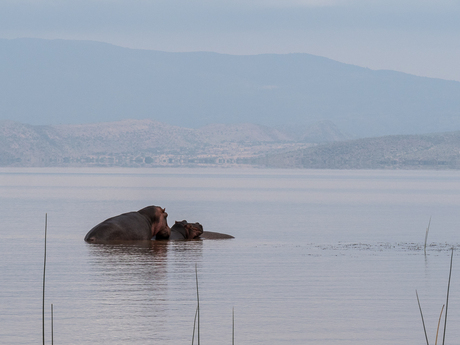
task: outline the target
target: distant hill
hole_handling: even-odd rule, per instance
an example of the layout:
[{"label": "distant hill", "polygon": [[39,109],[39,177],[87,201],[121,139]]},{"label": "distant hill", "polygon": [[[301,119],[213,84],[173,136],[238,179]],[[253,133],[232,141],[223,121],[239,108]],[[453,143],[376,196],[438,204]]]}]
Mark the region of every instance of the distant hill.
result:
[{"label": "distant hill", "polygon": [[252,163],[267,167],[284,168],[327,169],[460,169],[460,131],[423,135],[402,135],[344,141],[320,145],[313,147],[286,152],[282,154],[269,154],[251,161]]},{"label": "distant hill", "polygon": [[299,129],[321,123],[331,122],[338,131],[357,138],[399,134],[416,134],[460,130],[460,82],[418,77],[391,71],[377,71],[341,63],[326,58],[305,54],[236,56],[212,53],[171,53],[123,48],[99,42],[31,39],[0,40],[0,118],[36,125],[78,124],[117,121],[125,119],[149,119],[171,125],[196,129],[216,123],[228,124],[253,123],[269,127]]},{"label": "distant hill", "polygon": [[[43,126],[34,126],[11,121],[0,121],[0,166],[27,167],[57,166],[62,167],[96,167],[225,166],[248,165],[273,168],[330,169],[460,169],[460,131],[421,135],[399,135],[351,140],[335,141],[337,137],[342,137],[330,123],[318,123],[310,129],[300,129],[297,137],[286,131],[253,124],[215,124],[196,129],[180,127],[149,120],[125,120],[116,122],[91,124]],[[318,141],[308,141],[312,132],[318,135],[320,128],[325,136],[315,137]]]},{"label": "distant hill", "polygon": [[[72,125],[36,126],[10,121],[0,121],[0,166],[165,166],[194,165],[202,163],[213,164],[218,161],[222,164],[235,164],[236,160],[246,159],[270,152],[284,152],[300,147],[307,147],[313,144],[305,142],[306,137],[301,136],[299,140],[286,132],[263,126],[251,124],[236,124],[232,125],[214,124],[197,129],[185,128],[148,120],[125,120],[118,122]],[[335,140],[338,133],[331,127],[331,135],[326,134],[319,139],[323,141]]]}]

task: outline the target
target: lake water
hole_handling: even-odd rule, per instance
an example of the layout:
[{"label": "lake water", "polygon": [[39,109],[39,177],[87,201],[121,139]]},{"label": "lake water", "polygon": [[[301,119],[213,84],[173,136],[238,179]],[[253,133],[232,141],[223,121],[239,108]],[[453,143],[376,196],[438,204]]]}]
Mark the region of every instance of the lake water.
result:
[{"label": "lake water", "polygon": [[[41,344],[42,325],[41,311],[45,212],[48,216],[46,303],[46,343],[51,344],[50,305],[54,304],[54,343],[59,344],[191,344],[196,306],[195,266],[198,271],[200,302],[200,344],[232,344],[232,307],[235,312],[235,344],[339,344],[343,345],[424,344],[425,340],[415,293],[418,289],[430,341],[433,345],[441,307],[445,303],[451,251],[455,247],[445,344],[458,344],[460,337],[460,172],[432,171],[361,171],[221,169],[1,169],[0,174],[0,256],[0,338],[2,344]],[[117,246],[87,244],[82,240],[89,229],[106,218],[154,204],[167,208],[169,225],[182,219],[203,224],[205,230],[232,234],[236,239],[181,242],[154,242],[145,245]],[[432,216],[426,256],[423,249],[425,232]]]}]

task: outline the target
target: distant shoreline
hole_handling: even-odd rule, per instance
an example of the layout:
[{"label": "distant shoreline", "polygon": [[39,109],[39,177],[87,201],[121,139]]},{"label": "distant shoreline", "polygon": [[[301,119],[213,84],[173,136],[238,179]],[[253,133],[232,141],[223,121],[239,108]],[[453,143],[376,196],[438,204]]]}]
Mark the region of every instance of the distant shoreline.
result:
[{"label": "distant shoreline", "polygon": [[[46,126],[33,126],[9,121],[0,123],[0,167],[86,167],[109,168],[126,167],[133,168],[178,167],[211,167],[234,168],[242,167],[312,169],[338,169],[355,170],[359,169],[408,170],[460,170],[460,131],[418,135],[397,135],[349,140],[337,140],[335,136],[323,137],[324,143],[301,140],[280,130],[254,124],[212,125],[197,130],[171,126],[149,120],[127,120],[116,122],[87,125]],[[321,127],[332,129],[328,122]]]}]

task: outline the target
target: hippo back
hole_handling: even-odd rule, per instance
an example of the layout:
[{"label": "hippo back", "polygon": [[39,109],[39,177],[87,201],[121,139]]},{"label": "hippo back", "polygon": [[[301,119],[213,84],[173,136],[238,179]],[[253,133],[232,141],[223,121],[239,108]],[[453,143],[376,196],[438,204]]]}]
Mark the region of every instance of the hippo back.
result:
[{"label": "hippo back", "polygon": [[107,219],[94,227],[89,231],[85,237],[85,241],[94,243],[99,242],[104,242],[120,240],[122,241],[127,240],[151,240],[151,222],[147,217],[137,212],[129,212]]}]

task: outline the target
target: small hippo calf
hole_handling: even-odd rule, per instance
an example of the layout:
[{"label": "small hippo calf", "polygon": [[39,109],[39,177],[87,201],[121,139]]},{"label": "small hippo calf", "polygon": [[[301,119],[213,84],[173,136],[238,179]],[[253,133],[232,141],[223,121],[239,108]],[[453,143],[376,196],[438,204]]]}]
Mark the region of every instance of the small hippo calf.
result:
[{"label": "small hippo calf", "polygon": [[[176,221],[174,225],[171,228],[170,237],[169,235],[169,240],[188,240],[197,239],[203,232],[203,226],[199,223],[189,223],[185,220],[181,221]],[[158,235],[157,238],[158,240]]]}]

